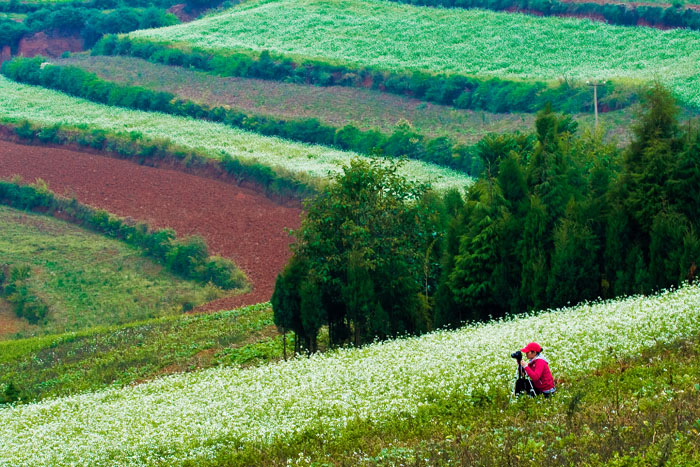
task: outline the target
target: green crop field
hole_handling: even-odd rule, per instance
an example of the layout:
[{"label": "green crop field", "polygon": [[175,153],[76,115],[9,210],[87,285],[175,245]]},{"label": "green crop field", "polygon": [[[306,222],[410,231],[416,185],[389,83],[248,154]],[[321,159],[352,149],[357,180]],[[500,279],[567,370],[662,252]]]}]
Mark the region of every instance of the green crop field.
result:
[{"label": "green crop field", "polygon": [[264,303],[240,309],[206,314],[180,314],[115,326],[102,326],[82,331],[0,342],[0,373],[5,384],[11,382],[20,389],[24,400],[33,400],[140,382],[173,373],[218,366],[247,366],[282,358],[282,339],[272,322],[272,313],[268,303]]},{"label": "green crop field", "polygon": [[[213,106],[227,106],[257,114],[281,118],[317,118],[324,123],[338,127],[351,123],[362,129],[377,128],[386,133],[391,133],[401,119],[410,122],[417,131],[431,137],[447,135],[463,143],[475,143],[488,133],[502,133],[514,131],[529,132],[534,128],[535,115],[527,113],[495,113],[458,109],[372,90],[343,87],[320,87],[257,79],[225,78],[186,68],[156,64],[138,58],[114,56],[91,56],[76,54],[69,58],[52,60],[55,64],[76,66],[96,74],[105,80],[172,93],[181,98]],[[625,110],[601,114],[600,123],[610,137],[616,137],[626,142],[633,111]],[[593,127],[593,114],[578,114],[574,116],[583,129]]]},{"label": "green crop field", "polygon": [[6,330],[0,329],[0,338],[13,338],[78,330],[95,326],[119,324],[154,317],[181,313],[183,303],[200,304],[224,295],[220,289],[181,279],[164,270],[161,266],[144,257],[138,250],[119,241],[110,239],[48,216],[28,213],[0,205],[0,264],[29,265],[32,271],[27,283],[30,292],[41,299],[50,308],[44,324],[32,325],[12,318],[10,306],[1,307]]},{"label": "green crop field", "polygon": [[134,32],[130,36],[211,49],[269,51],[297,58],[309,58],[388,70],[419,70],[518,79],[558,80],[564,77],[581,80],[621,79],[647,81],[657,78],[670,86],[676,95],[686,103],[700,106],[700,67],[700,32],[696,31],[610,26],[600,22],[570,18],[541,17],[476,10],[442,9],[409,6],[377,0],[298,0],[278,1],[267,0],[249,2],[220,14],[182,25],[159,29]]},{"label": "green crop field", "polygon": [[[151,112],[132,111],[98,104],[34,86],[21,85],[0,76],[0,118],[24,119],[47,124],[64,123],[127,133],[136,132],[148,137],[166,139],[184,147],[197,148],[207,152],[213,158],[219,158],[226,153],[242,159],[256,161],[302,178],[309,177],[324,179],[331,173],[339,173],[341,165],[358,156],[354,153],[335,150],[325,147],[293,143],[279,138],[267,137],[235,129],[225,125]],[[443,167],[418,161],[407,161],[401,171],[409,178],[431,183],[437,189],[457,188],[462,189],[471,183],[470,176]]]},{"label": "green crop field", "polygon": [[[289,361],[246,369],[221,368],[170,376],[140,385],[109,389],[0,410],[0,457],[10,465],[59,465],[79,461],[79,465],[221,465],[216,459],[255,449],[265,452],[266,446],[276,443],[296,447],[310,439],[318,450],[344,436],[349,426],[389,426],[392,422],[406,426],[432,425],[431,410],[448,410],[458,400],[489,405],[489,393],[506,393],[513,371],[512,351],[537,335],[559,377],[572,378],[589,375],[612,357],[625,358],[636,356],[647,348],[672,343],[697,336],[700,331],[700,288],[696,285],[663,292],[654,296],[629,298],[579,306],[425,335],[369,345],[358,349],[346,348]],[[674,374],[674,379],[687,390],[693,387],[693,374]],[[654,402],[653,393],[640,393],[645,405]],[[673,395],[664,391],[662,400]]]}]

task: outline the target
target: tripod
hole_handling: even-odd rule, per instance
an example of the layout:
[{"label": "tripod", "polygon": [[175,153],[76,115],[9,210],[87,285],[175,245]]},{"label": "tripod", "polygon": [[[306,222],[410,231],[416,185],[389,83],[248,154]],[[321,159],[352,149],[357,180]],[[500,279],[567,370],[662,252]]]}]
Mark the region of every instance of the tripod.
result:
[{"label": "tripod", "polygon": [[528,378],[526,373],[520,364],[521,360],[517,360],[517,378],[514,384],[514,388],[511,394],[510,400],[512,401],[513,397],[517,397],[521,394],[526,394],[532,397],[536,396],[536,392],[533,385],[531,380]]}]

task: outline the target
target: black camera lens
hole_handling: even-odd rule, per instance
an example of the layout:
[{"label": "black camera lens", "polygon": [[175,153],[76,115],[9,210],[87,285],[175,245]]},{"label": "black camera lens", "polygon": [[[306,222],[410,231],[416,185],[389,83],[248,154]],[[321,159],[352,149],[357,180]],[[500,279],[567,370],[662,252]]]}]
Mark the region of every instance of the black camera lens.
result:
[{"label": "black camera lens", "polygon": [[512,353],[511,356],[513,358],[517,360],[521,360],[522,358],[522,353],[519,349],[518,351]]}]

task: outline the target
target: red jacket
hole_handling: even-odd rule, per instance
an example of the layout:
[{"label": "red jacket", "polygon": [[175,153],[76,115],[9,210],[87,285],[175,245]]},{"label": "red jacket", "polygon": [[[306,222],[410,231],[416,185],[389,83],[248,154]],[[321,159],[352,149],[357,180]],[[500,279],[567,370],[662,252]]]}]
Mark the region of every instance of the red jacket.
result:
[{"label": "red jacket", "polygon": [[532,381],[535,388],[540,391],[546,391],[552,389],[554,386],[553,378],[547,362],[543,357],[536,357],[525,366],[525,371]]}]

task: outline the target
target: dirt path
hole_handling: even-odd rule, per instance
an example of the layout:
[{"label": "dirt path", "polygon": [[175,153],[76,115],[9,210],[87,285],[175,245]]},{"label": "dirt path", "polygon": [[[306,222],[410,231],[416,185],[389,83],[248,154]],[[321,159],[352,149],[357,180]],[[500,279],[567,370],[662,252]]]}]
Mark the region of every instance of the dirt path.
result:
[{"label": "dirt path", "polygon": [[281,206],[255,191],[173,170],[141,166],[127,161],[61,149],[20,145],[0,140],[0,177],[7,178],[18,173],[25,182],[33,182],[37,177],[45,180],[53,192],[74,197],[82,203],[104,209],[117,215],[143,221],[155,228],[171,227],[181,236],[198,234],[203,237],[209,246],[211,253],[230,258],[246,273],[254,289],[249,293],[212,302],[197,310],[211,311],[267,301],[271,297],[276,276],[291,255],[288,246],[291,240],[285,229],[298,227],[300,223],[300,208]]},{"label": "dirt path", "polygon": [[17,317],[11,308],[10,304],[0,298],[0,340],[17,332],[25,326],[25,322]]}]

